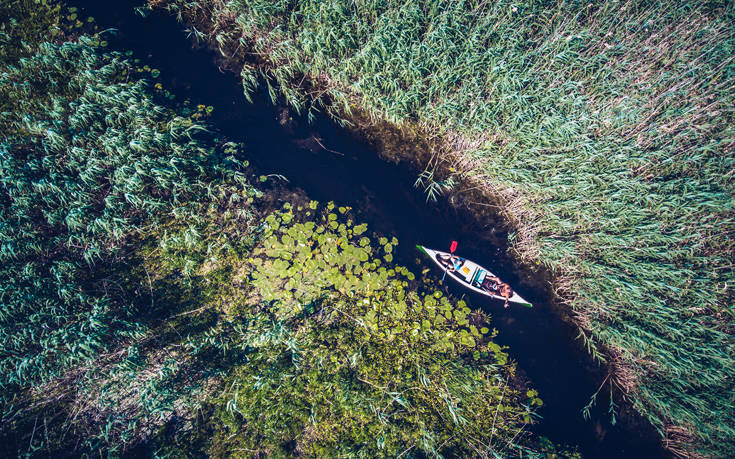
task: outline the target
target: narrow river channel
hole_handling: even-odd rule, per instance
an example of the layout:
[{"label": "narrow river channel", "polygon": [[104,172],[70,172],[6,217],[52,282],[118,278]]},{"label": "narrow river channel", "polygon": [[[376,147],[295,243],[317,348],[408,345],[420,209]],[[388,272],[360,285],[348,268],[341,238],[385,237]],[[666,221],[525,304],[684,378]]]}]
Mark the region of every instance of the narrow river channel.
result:
[{"label": "narrow river channel", "polygon": [[[160,70],[160,82],[180,98],[215,107],[210,122],[229,140],[245,143],[248,159],[259,174],[280,174],[313,199],[352,206],[374,231],[395,235],[400,241],[396,261],[419,270],[430,266],[426,259],[421,260],[414,246],[419,243],[438,248],[447,248],[451,240],[459,241],[458,253],[483,264],[515,286],[519,293],[534,303],[533,309],[519,307],[504,309],[501,302],[491,302],[475,296],[469,298],[473,307],[482,308],[491,315],[493,324],[499,331],[497,343],[509,346],[508,352],[539,392],[545,403],[540,412],[543,418],[533,430],[557,443],[578,445],[584,457],[664,457],[657,434],[651,426],[634,416],[628,421],[611,426],[607,391],[603,390],[591,412],[591,420],[584,420],[581,411],[606,376],[584,353],[576,340],[575,329],[552,312],[547,288],[515,270],[501,247],[493,246],[487,237],[492,228],[477,226],[469,216],[443,202],[427,203],[425,193],[413,187],[418,171],[382,161],[377,153],[355,139],[333,122],[323,117],[311,125],[280,107],[273,106],[265,93],[256,94],[253,104],[246,102],[238,76],[217,68],[215,54],[204,49],[193,49],[182,26],[172,17],[156,12],[143,16],[133,11],[143,0],[79,1],[69,3],[85,9],[87,15],[94,16],[100,29],[115,28],[118,32],[106,36],[112,50],[131,50],[143,63]],[[466,290],[450,283],[449,291],[457,296],[468,295]]]}]

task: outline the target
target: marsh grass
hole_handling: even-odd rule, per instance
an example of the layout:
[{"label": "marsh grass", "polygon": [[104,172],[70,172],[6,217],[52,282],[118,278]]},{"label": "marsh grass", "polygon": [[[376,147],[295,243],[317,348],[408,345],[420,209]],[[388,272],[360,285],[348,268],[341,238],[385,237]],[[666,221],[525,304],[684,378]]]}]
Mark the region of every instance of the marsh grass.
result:
[{"label": "marsh grass", "polygon": [[[197,231],[210,230],[204,222],[237,222],[239,230],[227,235],[246,244],[255,227],[249,219],[249,205],[259,194],[248,184],[232,143],[220,146],[203,134],[206,126],[158,103],[164,92],[156,92],[144,81],[131,75],[142,73],[124,54],[103,52],[98,38],[80,36],[77,42],[65,42],[65,20],[76,30],[77,14],[50,1],[41,5],[15,1],[0,5],[3,21],[0,27],[0,317],[0,450],[6,455],[53,455],[100,451],[118,455],[171,417],[188,415],[197,393],[191,379],[192,362],[183,357],[174,339],[161,332],[160,320],[175,311],[180,312],[207,299],[207,285],[192,291],[190,284],[163,283],[139,261],[147,237],[167,247],[188,246],[192,263],[213,259],[233,244],[211,237],[201,252]],[[198,331],[193,321],[188,330]]]},{"label": "marsh grass", "polygon": [[[224,165],[228,162],[210,146],[203,145],[192,136],[203,127],[154,103],[143,81],[126,82],[131,67],[119,55],[101,56],[94,47],[84,44],[41,45],[37,54],[6,70],[0,77],[3,132],[0,164],[3,180],[3,243],[0,249],[3,282],[2,343],[8,352],[2,362],[3,384],[22,384],[55,376],[55,370],[94,356],[95,350],[106,347],[128,328],[125,321],[135,315],[136,308],[122,297],[112,300],[119,290],[89,271],[89,267],[114,258],[127,237],[146,226],[150,228],[167,215],[194,215],[200,206],[194,198],[226,199],[237,193],[244,182],[242,174]],[[214,187],[211,178],[221,174],[231,177],[232,187]],[[96,295],[99,289],[110,295]],[[34,331],[22,327],[27,323]]]},{"label": "marsh grass", "polygon": [[[4,419],[5,451],[13,455],[13,447],[32,456],[57,455],[71,451],[77,454],[137,455],[166,449],[181,440],[204,435],[195,426],[200,418],[205,400],[217,391],[223,377],[241,362],[242,353],[215,344],[228,340],[222,338],[219,317],[227,305],[243,296],[232,285],[232,274],[241,256],[251,250],[257,225],[252,225],[253,212],[246,199],[234,204],[219,203],[198,214],[162,222],[153,229],[138,234],[124,245],[125,263],[109,270],[112,279],[135,299],[139,307],[135,318],[139,326],[137,335],[99,350],[92,359],[79,362],[52,379],[25,385],[17,394]],[[188,445],[185,454],[196,454],[195,446]]]},{"label": "marsh grass", "polygon": [[[306,1],[300,2],[244,0],[154,1],[198,28],[198,40],[209,40],[234,67],[240,64],[246,93],[261,72],[274,99],[280,95],[298,111],[324,110],[349,122],[352,106],[378,120],[413,126],[444,143],[441,160],[456,170],[461,180],[479,185],[502,204],[504,216],[516,230],[510,239],[517,256],[528,264],[541,263],[555,273],[555,288],[580,325],[580,335],[591,354],[614,370],[612,384],[663,432],[677,432],[667,445],[676,453],[727,454],[735,437],[732,422],[733,363],[733,189],[735,13],[732,2],[473,2]],[[692,443],[682,442],[684,431],[698,438]]]}]

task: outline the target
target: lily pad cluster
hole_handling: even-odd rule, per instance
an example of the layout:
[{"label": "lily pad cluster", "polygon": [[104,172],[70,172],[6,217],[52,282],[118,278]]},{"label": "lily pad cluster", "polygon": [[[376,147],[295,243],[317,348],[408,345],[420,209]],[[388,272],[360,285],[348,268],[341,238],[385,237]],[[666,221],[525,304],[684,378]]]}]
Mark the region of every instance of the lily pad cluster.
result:
[{"label": "lily pad cluster", "polygon": [[468,454],[486,454],[516,448],[523,434],[510,441],[533,417],[532,406],[536,404],[515,382],[514,367],[498,344],[493,343],[487,315],[473,311],[462,301],[453,301],[440,292],[421,287],[410,270],[387,261],[398,241],[394,238],[367,235],[366,224],[355,224],[347,207],[337,208],[332,202],[323,207],[312,201],[308,207],[287,206],[265,218],[263,238],[248,260],[249,301],[233,312],[242,347],[249,349],[246,363],[238,367],[225,383],[226,391],[216,402],[221,423],[213,423],[215,434],[211,452],[217,455],[240,448],[262,454],[349,455],[397,455],[408,448],[417,454],[445,454],[450,451]]},{"label": "lily pad cluster", "polygon": [[[449,334],[443,333],[436,337],[434,345],[443,348],[450,348],[454,346],[473,347],[490,331],[488,327],[470,324],[471,312],[463,300],[453,305],[441,291],[419,293],[408,288],[409,282],[415,280],[415,275],[404,266],[391,266],[393,247],[398,244],[397,238],[376,237],[378,244],[365,235],[367,224],[354,225],[352,219],[344,216],[350,209],[342,206],[335,212],[335,204],[330,202],[322,213],[309,220],[294,222],[293,205],[286,204],[283,211],[269,215],[265,220],[267,229],[261,246],[250,259],[253,284],[263,299],[269,302],[279,319],[301,313],[308,305],[343,296],[354,299],[359,298],[360,325],[393,341],[396,333],[406,330],[413,336],[448,327],[456,327]],[[407,322],[413,310],[422,312],[425,316],[420,322]],[[495,344],[491,349],[504,362],[505,356]],[[474,319],[481,324],[487,319],[477,312]],[[312,211],[318,207],[315,201],[309,205]]]}]

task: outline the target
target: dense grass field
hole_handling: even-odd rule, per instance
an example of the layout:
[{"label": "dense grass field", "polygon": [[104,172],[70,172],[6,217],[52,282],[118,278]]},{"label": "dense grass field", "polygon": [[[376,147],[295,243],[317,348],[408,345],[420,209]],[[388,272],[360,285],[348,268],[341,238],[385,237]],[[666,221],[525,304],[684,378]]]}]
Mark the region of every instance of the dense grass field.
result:
[{"label": "dense grass field", "polygon": [[[216,138],[201,112],[187,115],[166,90],[142,77],[156,78],[126,54],[106,50],[99,37],[80,34],[93,21],[61,3],[17,0],[0,4],[0,454],[4,457],[152,456],[159,457],[241,456],[244,447],[254,456],[308,456],[488,455],[540,457],[556,448],[528,433],[542,402],[497,343],[488,317],[420,282],[410,270],[391,262],[397,239],[369,233],[348,208],[323,205],[261,179],[257,190],[239,145]],[[281,193],[299,202],[284,204]]]},{"label": "dense grass field", "polygon": [[187,22],[192,37],[218,46],[224,59],[241,66],[245,91],[252,89],[257,72],[263,72],[275,98],[278,91],[299,111],[323,109],[349,122],[353,112],[367,113],[376,126],[383,120],[421,130],[435,145],[444,171],[453,170],[462,182],[481,186],[489,198],[502,200],[502,212],[515,230],[510,241],[519,261],[546,265],[555,275],[555,289],[580,327],[580,333],[591,353],[611,366],[613,386],[658,427],[672,452],[726,456],[732,453],[735,436],[732,420],[735,368],[733,332],[734,187],[735,7],[732,2],[624,1],[584,2],[518,1],[368,1],[152,0]]}]

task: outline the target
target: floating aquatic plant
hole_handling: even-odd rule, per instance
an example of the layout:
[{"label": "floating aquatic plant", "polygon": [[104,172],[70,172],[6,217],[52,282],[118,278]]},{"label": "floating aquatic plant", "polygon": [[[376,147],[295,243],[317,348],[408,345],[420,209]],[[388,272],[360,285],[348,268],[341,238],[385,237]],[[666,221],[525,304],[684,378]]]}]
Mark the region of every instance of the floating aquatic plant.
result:
[{"label": "floating aquatic plant", "polygon": [[437,291],[424,291],[414,282],[415,276],[406,267],[380,262],[398,242],[395,238],[364,236],[367,226],[353,224],[348,207],[336,208],[330,203],[320,209],[313,201],[303,212],[289,205],[267,217],[260,244],[252,253],[244,272],[252,291],[245,304],[233,310],[231,319],[238,330],[238,345],[247,349],[247,361],[226,380],[226,392],[214,403],[224,424],[214,422],[215,438],[209,451],[215,455],[243,447],[255,453],[324,455],[396,455],[407,449],[423,454],[443,454],[449,451],[471,454],[513,454],[522,442],[516,436],[533,417],[532,407],[542,405],[534,390],[523,394],[510,382],[515,372],[502,348],[492,341],[495,332],[490,330],[487,317]]}]

